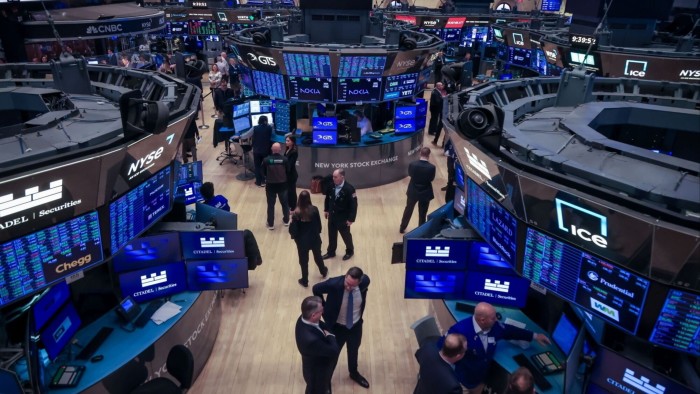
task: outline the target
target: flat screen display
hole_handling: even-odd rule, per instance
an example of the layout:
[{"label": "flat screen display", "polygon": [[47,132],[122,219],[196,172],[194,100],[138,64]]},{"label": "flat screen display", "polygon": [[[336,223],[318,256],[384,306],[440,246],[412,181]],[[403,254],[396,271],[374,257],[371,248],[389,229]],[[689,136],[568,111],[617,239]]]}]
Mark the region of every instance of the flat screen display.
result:
[{"label": "flat screen display", "polygon": [[457,42],[461,40],[461,29],[444,29],[444,41],[447,42]]},{"label": "flat screen display", "polygon": [[428,105],[426,100],[422,98],[417,98],[416,101],[417,106],[415,107],[417,108],[416,117],[426,117],[427,115],[427,111]]},{"label": "flat screen display", "polygon": [[314,144],[333,145],[337,143],[337,131],[325,130],[313,130],[312,135],[312,140]]},{"label": "flat screen display", "polygon": [[370,77],[382,77],[386,63],[386,56],[341,56],[340,59],[339,77],[342,78]]},{"label": "flat screen display", "polygon": [[465,279],[465,272],[453,271],[421,271],[407,270],[406,274],[405,291],[404,297],[411,299],[463,299]]},{"label": "flat screen display", "polygon": [[320,77],[305,77],[289,76],[289,98],[293,100],[304,101],[309,101],[328,102],[333,100],[332,78],[328,77],[318,78]]},{"label": "flat screen display", "polygon": [[217,23],[213,21],[205,20],[200,20],[196,21],[192,20],[194,21],[189,21],[189,34],[192,35],[208,36],[211,35],[218,35],[217,27]]},{"label": "flat screen display", "polygon": [[123,298],[130,296],[138,303],[142,303],[154,299],[163,297],[182,292],[187,290],[187,284],[185,266],[183,262],[177,262],[164,265],[152,267],[120,274],[119,279],[120,288]]},{"label": "flat screen display", "polygon": [[576,303],[623,330],[635,335],[637,329],[650,283],[647,279],[620,268],[608,262],[538,231],[532,228],[527,228],[524,257],[523,276],[561,296],[568,301]]},{"label": "flat screen display", "polygon": [[563,353],[568,357],[572,350],[575,342],[580,330],[580,325],[565,313],[562,313],[552,333],[552,339]]},{"label": "flat screen display", "polygon": [[112,258],[113,270],[118,273],[128,271],[180,261],[181,257],[180,242],[178,233],[173,232],[138,238],[131,241],[117,254]]},{"label": "flat screen display", "polygon": [[473,181],[467,178],[467,199],[469,203],[467,211],[467,220],[484,239],[501,253],[505,260],[514,266],[517,252],[517,218],[499,204]]},{"label": "flat screen display", "polygon": [[330,61],[330,56],[326,54],[296,53],[284,52],[283,56],[288,76],[311,77],[332,77]]},{"label": "flat screen display", "polygon": [[277,74],[269,72],[254,70],[252,71],[253,76],[255,92],[259,94],[276,98],[286,99],[287,95],[285,89],[284,76],[281,74]]},{"label": "flat screen display", "polygon": [[48,355],[51,360],[55,360],[61,352],[69,343],[82,324],[75,308],[72,303],[67,303],[54,317],[47,325],[40,335]]},{"label": "flat screen display", "polygon": [[455,190],[455,194],[453,202],[454,209],[459,213],[459,215],[463,216],[465,211],[466,205],[466,197],[465,193],[462,189],[456,188]]},{"label": "flat screen display", "polygon": [[167,34],[177,36],[184,35],[188,35],[189,31],[189,26],[188,22],[178,22],[172,21],[167,23]]},{"label": "flat screen display", "polygon": [[233,127],[235,132],[238,133],[242,133],[248,130],[252,127],[251,122],[251,120],[249,116],[245,116],[238,118],[234,118],[233,123]]},{"label": "flat screen display", "polygon": [[586,55],[585,51],[576,51],[572,49],[568,53],[567,59],[568,61],[568,65],[583,65],[585,68],[590,69],[595,71],[600,70],[601,65],[600,63],[599,56],[596,52],[592,52]]},{"label": "flat screen display", "polygon": [[176,184],[185,184],[191,182],[203,182],[203,177],[202,162],[201,160],[182,164],[176,161],[176,178],[175,180]]},{"label": "flat screen display", "polygon": [[469,262],[467,271],[492,272],[507,274],[513,274],[514,270],[512,266],[492,247],[488,243],[481,241],[472,241],[469,250]]},{"label": "flat screen display", "polygon": [[465,176],[464,171],[459,161],[455,159],[455,176],[456,184],[457,188],[464,190],[465,190]]},{"label": "flat screen display", "polygon": [[509,62],[513,64],[525,67],[531,67],[531,50],[527,49],[509,47]]},{"label": "flat screen display", "polygon": [[118,199],[109,204],[111,242],[110,247],[113,254],[152,225],[171,209],[171,167],[166,167],[147,180]]},{"label": "flat screen display", "polygon": [[259,121],[262,116],[266,116],[268,121],[268,124],[273,125],[274,125],[274,117],[272,113],[261,113],[259,114],[255,114],[251,115],[251,122],[254,126],[259,124]]},{"label": "flat screen display", "polygon": [[526,305],[529,284],[529,280],[513,275],[503,275],[492,273],[473,271],[466,274],[465,299],[477,301],[485,301],[493,304],[520,308]]},{"label": "flat screen display", "polygon": [[417,130],[416,123],[416,119],[396,119],[394,125],[396,134],[407,133],[415,132]]},{"label": "flat screen display", "polygon": [[101,237],[97,212],[92,212],[59,224],[0,245],[0,305],[4,305],[17,299],[33,293],[60,279],[101,262],[103,258]]},{"label": "flat screen display", "polygon": [[405,97],[411,97],[415,91],[418,78],[418,73],[408,73],[410,74],[395,75],[387,77],[384,89],[384,100],[392,100]]},{"label": "flat screen display", "polygon": [[650,394],[690,394],[694,391],[663,375],[636,363],[602,346],[595,360],[595,364],[589,380],[604,390],[608,393],[617,394],[641,393]]},{"label": "flat screen display", "polygon": [[369,102],[380,101],[382,77],[374,78],[338,78],[338,102]]},{"label": "flat screen display", "polygon": [[58,282],[53,286],[32,306],[32,310],[34,319],[34,332],[38,332],[54,315],[58,310],[70,297],[70,293],[68,285],[64,280],[63,282]]},{"label": "flat screen display", "polygon": [[227,259],[246,258],[242,231],[200,231],[198,232],[181,232],[180,237],[183,255],[186,260],[207,259]]},{"label": "flat screen display", "polygon": [[337,123],[337,118],[333,117],[312,117],[312,130],[324,130],[337,131],[338,124]]},{"label": "flat screen display", "polygon": [[254,114],[257,113],[262,113],[275,112],[275,108],[273,100],[252,100],[249,102],[250,106],[250,112]]},{"label": "flat screen display", "polygon": [[246,288],[248,287],[248,263],[246,258],[241,259],[221,260],[188,261],[186,264],[189,290],[194,291]]},{"label": "flat screen display", "polygon": [[664,347],[689,353],[696,356],[700,356],[700,295],[690,293],[675,289],[671,289],[668,293],[665,301],[657,319],[649,341],[653,343]]},{"label": "flat screen display", "polygon": [[416,118],[417,114],[417,107],[414,105],[397,105],[395,109],[395,119],[412,119]]},{"label": "flat screen display", "polygon": [[587,310],[580,307],[576,305],[570,304],[574,312],[585,325],[588,333],[596,342],[600,343],[602,340],[603,333],[605,329],[605,321]]},{"label": "flat screen display", "polygon": [[227,211],[202,203],[196,203],[196,212],[195,221],[214,226],[217,230],[237,230],[237,214]]},{"label": "flat screen display", "polygon": [[462,271],[466,270],[469,243],[472,241],[466,240],[436,239],[405,239],[406,250],[405,261],[407,270],[428,270],[432,271],[441,270],[449,270]]},{"label": "flat screen display", "polygon": [[238,104],[233,106],[233,117],[235,118],[250,114],[250,103],[248,102],[244,102],[246,103]]},{"label": "flat screen display", "polygon": [[560,10],[561,6],[562,0],[542,0],[541,3],[541,11],[553,12],[557,12]]}]

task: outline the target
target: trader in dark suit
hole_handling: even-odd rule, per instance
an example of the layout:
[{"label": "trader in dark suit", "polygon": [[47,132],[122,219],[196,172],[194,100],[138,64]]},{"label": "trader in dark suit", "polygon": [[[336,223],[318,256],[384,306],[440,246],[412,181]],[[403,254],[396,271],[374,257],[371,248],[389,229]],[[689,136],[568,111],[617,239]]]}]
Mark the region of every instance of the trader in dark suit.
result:
[{"label": "trader in dark suit", "polygon": [[[324,309],[323,317],[325,322],[330,326],[332,331],[336,336],[339,348],[342,349],[347,341],[348,366],[351,378],[361,386],[369,389],[369,383],[358,371],[358,355],[362,337],[363,321],[362,317],[366,302],[366,296],[370,280],[359,267],[353,267],[348,270],[346,275],[332,278],[313,286],[312,290],[314,295],[321,297],[325,294]],[[337,362],[337,357],[333,365],[333,371]]]},{"label": "trader in dark suit", "polygon": [[442,123],[443,99],[447,93],[442,82],[437,82],[432,92],[431,93],[429,106],[430,114],[430,119],[428,131],[430,135],[434,135],[433,144],[437,145],[442,129]]},{"label": "trader in dark suit", "polygon": [[400,226],[400,233],[404,233],[412,216],[416,203],[418,203],[419,213],[419,226],[425,223],[428,209],[430,201],[434,198],[432,183],[435,177],[436,169],[434,165],[429,162],[430,148],[424,147],[420,150],[420,159],[409,164],[408,172],[411,179],[410,180],[407,191],[407,201],[402,218]]},{"label": "trader in dark suit", "polygon": [[297,346],[302,358],[302,367],[304,380],[307,384],[305,394],[326,394],[330,389],[334,360],[337,360],[339,349],[336,338],[328,329],[327,325],[320,320],[324,310],[321,298],[314,296],[309,296],[302,301],[301,308],[301,315],[296,322],[295,333]]},{"label": "trader in dark suit", "polygon": [[268,123],[267,116],[261,116],[258,121],[258,124],[254,128],[252,139],[252,147],[254,160],[255,176],[255,184],[259,187],[263,187],[264,181],[264,177],[262,173],[262,161],[266,156],[270,155],[272,142],[271,141],[273,131],[271,126]]},{"label": "trader in dark suit", "polygon": [[462,394],[462,388],[454,373],[455,364],[464,357],[467,346],[466,338],[460,334],[450,334],[446,336],[441,349],[437,348],[434,340],[422,343],[415,356],[420,366],[418,382],[414,390],[414,394]]},{"label": "trader in dark suit", "polygon": [[345,171],[342,169],[335,169],[332,176],[333,182],[333,186],[327,189],[324,204],[324,215],[328,220],[329,242],[327,253],[323,255],[323,259],[327,259],[335,256],[337,245],[337,237],[339,232],[346,246],[346,253],[343,257],[343,260],[348,260],[354,255],[354,248],[352,236],[350,230],[350,226],[355,222],[357,211],[357,197],[354,187],[345,181]]},{"label": "trader in dark suit", "polygon": [[111,50],[113,49],[108,49],[107,54],[108,52],[107,60],[107,64],[114,66],[117,66],[118,64],[118,56]]},{"label": "trader in dark suit", "polygon": [[550,345],[550,340],[545,335],[498,322],[495,308],[490,304],[483,302],[476,305],[473,317],[462,320],[449,328],[448,333],[458,333],[464,335],[468,342],[466,355],[456,365],[455,372],[460,383],[469,389],[469,394],[481,394],[484,386],[483,380],[486,376],[491,362],[495,354],[497,342],[502,339],[511,340],[537,340],[542,346]]}]

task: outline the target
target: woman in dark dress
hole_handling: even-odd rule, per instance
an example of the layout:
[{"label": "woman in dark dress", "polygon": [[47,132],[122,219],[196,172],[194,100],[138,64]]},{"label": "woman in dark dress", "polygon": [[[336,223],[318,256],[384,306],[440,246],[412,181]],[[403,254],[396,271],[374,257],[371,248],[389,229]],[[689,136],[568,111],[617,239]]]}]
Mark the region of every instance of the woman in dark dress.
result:
[{"label": "woman in dark dress", "polygon": [[297,205],[296,185],[298,177],[296,166],[298,156],[296,138],[294,135],[287,135],[285,141],[285,155],[287,158],[289,167],[287,182],[287,189],[288,203],[290,211],[294,211]]},{"label": "woman in dark dress", "polygon": [[299,195],[298,200],[298,204],[292,215],[292,221],[289,231],[297,246],[300,267],[301,265],[302,276],[297,282],[304,287],[308,287],[308,271],[309,251],[313,253],[314,260],[323,278],[327,277],[328,269],[324,264],[321,249],[322,240],[320,234],[322,230],[322,225],[318,208],[311,203],[310,193],[304,189]]}]

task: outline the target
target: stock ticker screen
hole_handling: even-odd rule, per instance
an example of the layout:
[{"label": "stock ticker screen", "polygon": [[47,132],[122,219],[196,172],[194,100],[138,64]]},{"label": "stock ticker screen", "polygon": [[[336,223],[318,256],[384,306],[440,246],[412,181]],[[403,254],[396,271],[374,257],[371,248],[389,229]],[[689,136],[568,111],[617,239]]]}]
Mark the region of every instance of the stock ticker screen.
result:
[{"label": "stock ticker screen", "polygon": [[380,101],[381,91],[381,77],[374,78],[338,78],[338,93],[337,102],[363,102]]},{"label": "stock ticker screen", "polygon": [[663,306],[656,321],[654,329],[649,340],[653,343],[665,347],[690,353],[696,356],[700,356],[700,295],[673,289],[669,291]]},{"label": "stock ticker screen", "polygon": [[528,228],[526,237],[523,270],[523,276],[561,296],[565,299],[581,306],[601,317],[610,323],[632,334],[636,333],[648,291],[650,281],[618,267],[575,247],[558,240],[532,228]]},{"label": "stock ticker screen", "polygon": [[329,55],[324,54],[292,53],[284,52],[283,56],[288,76],[313,77],[325,77],[330,78],[332,75]]},{"label": "stock ticker screen", "polygon": [[34,292],[59,279],[98,263],[103,260],[101,237],[97,212],[92,212],[87,214],[0,245],[0,305],[6,304],[14,300]]},{"label": "stock ticker screen", "polygon": [[333,101],[332,77],[325,78],[289,76],[289,98],[293,100],[308,101]]},{"label": "stock ticker screen", "polygon": [[343,78],[348,77],[382,77],[386,63],[386,56],[341,56],[340,59],[339,77]]},{"label": "stock ticker screen", "polygon": [[216,35],[218,34],[216,22],[212,21],[204,20],[197,21],[189,21],[189,31],[190,35],[204,35],[202,36],[211,35]]},{"label": "stock ticker screen", "polygon": [[418,77],[418,73],[410,73],[408,74],[396,75],[387,77],[384,90],[384,100],[391,100],[406,97],[411,97],[414,93]]},{"label": "stock ticker screen", "polygon": [[467,220],[482,237],[500,253],[504,259],[514,266],[517,255],[517,219],[483,190],[471,179],[467,179],[467,200],[469,203],[467,206]]},{"label": "stock ticker screen", "polygon": [[252,70],[256,93],[272,97],[285,99],[286,97],[284,79],[284,75],[267,72],[254,70]]},{"label": "stock ticker screen", "polygon": [[171,167],[166,167],[144,182],[109,205],[111,242],[110,249],[113,254],[149,227],[170,210],[171,198]]}]

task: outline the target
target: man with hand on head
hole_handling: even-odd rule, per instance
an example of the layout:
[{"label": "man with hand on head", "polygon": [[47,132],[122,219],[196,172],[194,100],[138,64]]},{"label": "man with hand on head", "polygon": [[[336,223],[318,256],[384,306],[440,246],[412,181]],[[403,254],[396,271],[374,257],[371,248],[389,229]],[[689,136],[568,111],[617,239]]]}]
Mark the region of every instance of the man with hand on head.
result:
[{"label": "man with hand on head", "polygon": [[470,394],[481,394],[484,386],[484,380],[487,375],[490,364],[495,355],[497,342],[502,339],[511,340],[523,340],[528,341],[535,340],[543,346],[550,345],[550,340],[545,335],[498,322],[496,310],[490,303],[482,302],[476,305],[474,314],[471,318],[467,318],[456,323],[448,330],[448,334],[457,333],[464,335],[467,341],[467,351],[465,355],[456,365],[455,372],[460,383],[468,389]]},{"label": "man with hand on head", "polygon": [[[331,330],[336,336],[340,351],[347,341],[348,366],[351,379],[364,388],[369,388],[369,383],[358,371],[358,357],[362,336],[363,321],[362,317],[366,302],[366,296],[370,280],[359,267],[351,267],[344,276],[334,277],[313,286],[312,290],[314,295],[321,297],[325,296],[323,317],[325,322],[331,327]],[[333,371],[337,363],[337,357],[333,364]]]},{"label": "man with hand on head", "polygon": [[305,394],[325,394],[330,390],[334,361],[338,358],[339,348],[335,336],[328,330],[328,326],[321,320],[324,310],[321,298],[316,296],[309,296],[304,299],[301,305],[301,315],[296,322],[295,333],[296,343],[302,358],[302,369],[306,387]]},{"label": "man with hand on head", "polygon": [[460,334],[448,334],[445,339],[441,349],[436,348],[434,340],[422,343],[415,356],[420,366],[418,382],[414,390],[414,394],[462,394],[462,388],[454,373],[455,363],[462,359],[467,349],[467,342],[465,337]]},{"label": "man with hand on head", "polygon": [[329,241],[327,253],[321,257],[324,259],[335,257],[338,232],[340,234],[346,246],[346,253],[343,257],[343,260],[349,260],[354,254],[354,246],[350,226],[355,222],[357,211],[357,197],[354,187],[345,181],[345,173],[344,169],[335,169],[332,175],[333,186],[327,190],[324,203],[324,215],[328,220]]}]

